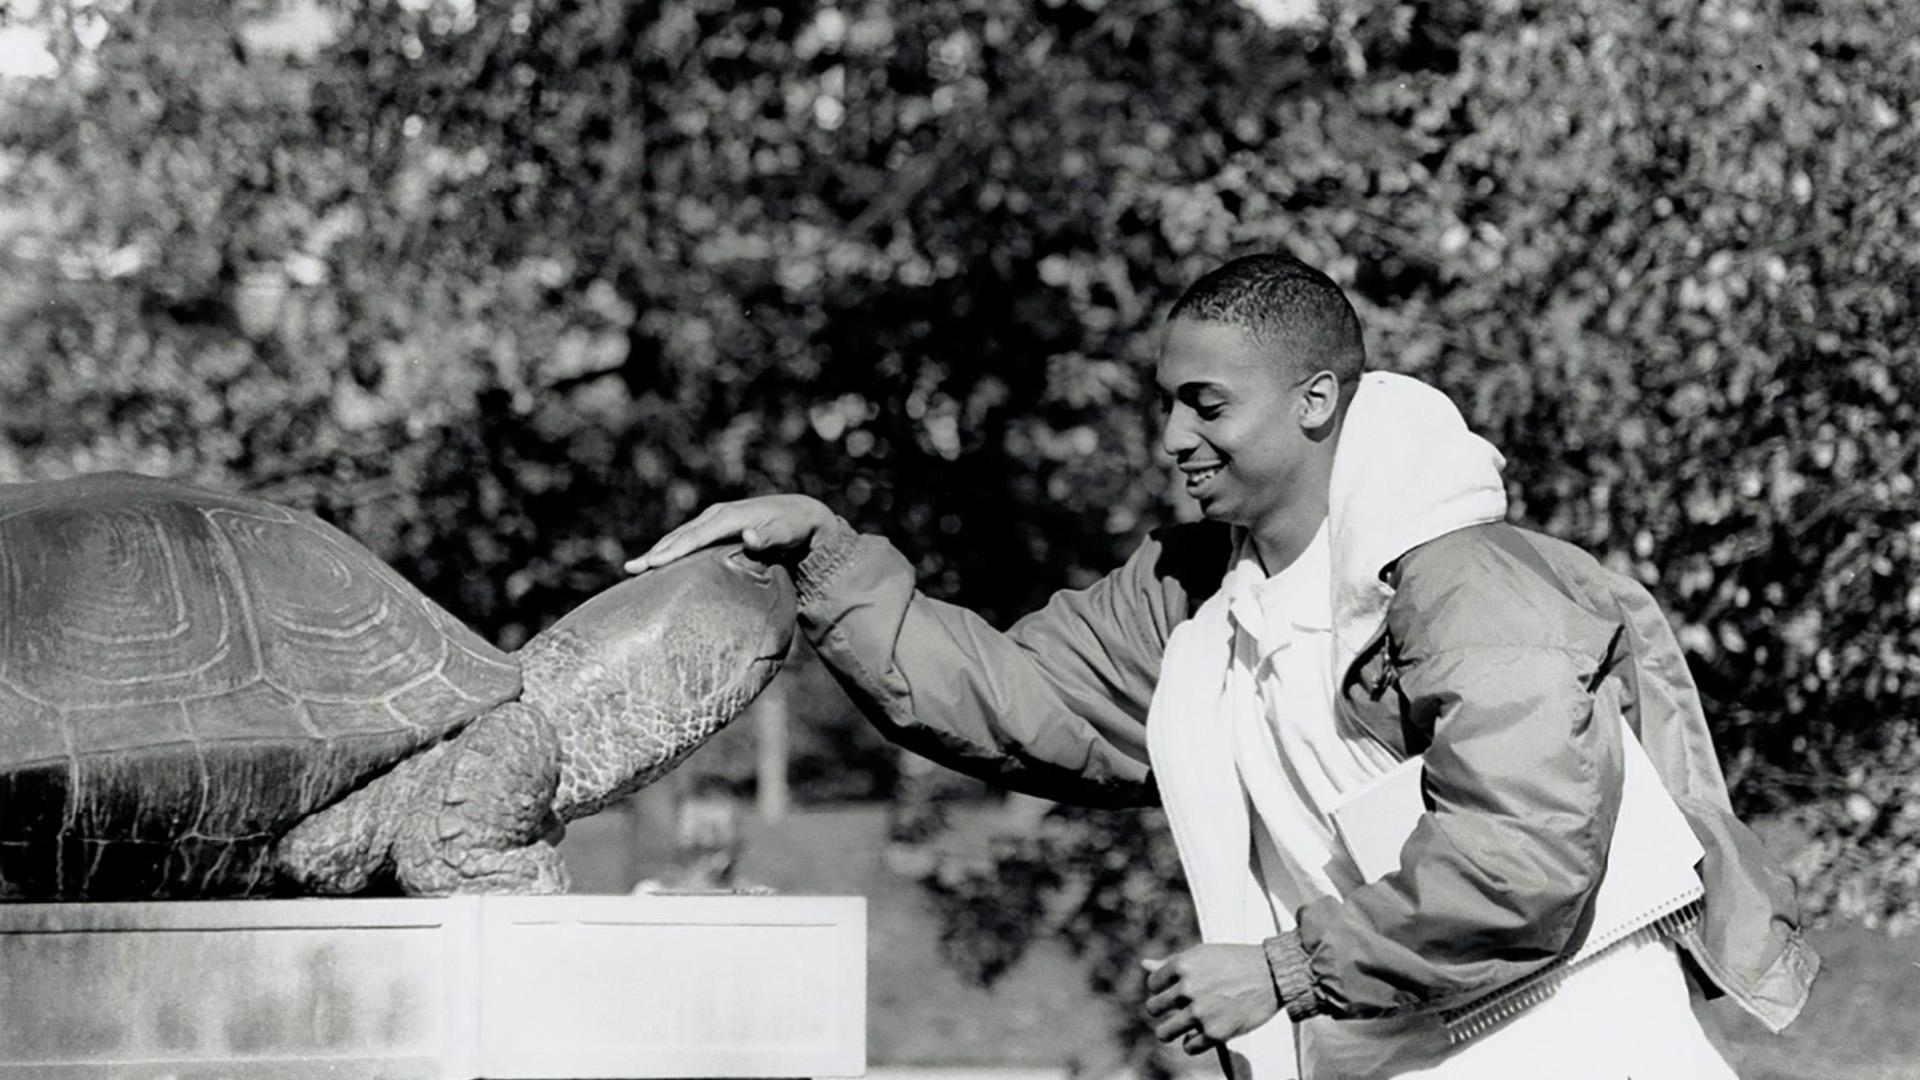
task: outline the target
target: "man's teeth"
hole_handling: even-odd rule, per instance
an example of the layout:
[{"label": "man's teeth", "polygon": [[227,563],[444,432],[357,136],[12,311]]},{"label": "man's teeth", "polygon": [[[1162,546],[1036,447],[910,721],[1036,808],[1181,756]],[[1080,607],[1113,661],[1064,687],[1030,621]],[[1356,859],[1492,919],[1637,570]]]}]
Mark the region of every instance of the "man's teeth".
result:
[{"label": "man's teeth", "polygon": [[1187,481],[1190,485],[1203,483],[1213,478],[1220,470],[1219,466],[1187,473]]}]

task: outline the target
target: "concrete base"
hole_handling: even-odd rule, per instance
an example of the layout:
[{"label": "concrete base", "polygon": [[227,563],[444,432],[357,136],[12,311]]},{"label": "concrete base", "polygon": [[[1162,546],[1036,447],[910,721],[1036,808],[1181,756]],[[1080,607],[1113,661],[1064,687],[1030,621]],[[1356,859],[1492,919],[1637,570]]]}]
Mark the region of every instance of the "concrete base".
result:
[{"label": "concrete base", "polygon": [[470,1080],[474,1078],[853,1077],[865,1072],[865,900],[860,898],[564,896],[370,900],[277,900],[168,903],[0,905],[0,1080],[254,1080]]}]

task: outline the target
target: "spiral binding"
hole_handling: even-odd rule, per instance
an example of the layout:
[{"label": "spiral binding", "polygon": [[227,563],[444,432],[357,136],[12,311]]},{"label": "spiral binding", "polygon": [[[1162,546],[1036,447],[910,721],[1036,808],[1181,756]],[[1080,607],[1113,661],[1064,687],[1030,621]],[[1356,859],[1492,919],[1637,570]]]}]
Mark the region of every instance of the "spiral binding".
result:
[{"label": "spiral binding", "polygon": [[1701,902],[1696,899],[1591,953],[1573,960],[1557,962],[1469,1004],[1440,1011],[1452,1045],[1464,1043],[1502,1024],[1509,1019],[1551,997],[1569,975],[1628,945],[1678,936],[1696,927],[1701,914]]}]

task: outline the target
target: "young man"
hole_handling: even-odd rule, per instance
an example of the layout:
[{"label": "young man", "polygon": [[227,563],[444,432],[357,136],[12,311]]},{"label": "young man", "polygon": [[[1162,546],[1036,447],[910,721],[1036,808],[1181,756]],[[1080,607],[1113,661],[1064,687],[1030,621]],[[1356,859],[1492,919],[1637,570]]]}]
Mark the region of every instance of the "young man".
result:
[{"label": "young man", "polygon": [[[1819,962],[1800,937],[1791,884],[1734,817],[1683,656],[1649,594],[1568,545],[1507,525],[1499,454],[1470,432],[1445,396],[1413,379],[1365,370],[1360,326],[1342,292],[1326,277],[1288,257],[1257,256],[1227,264],[1196,283],[1171,311],[1156,375],[1167,408],[1163,441],[1208,521],[1156,531],[1119,570],[1087,589],[1064,593],[1002,634],[964,610],[918,594],[908,560],[807,497],[775,496],[713,506],[628,565],[638,572],[724,539],[795,558],[803,628],[866,715],[895,741],[966,772],[1050,798],[1102,805],[1165,804],[1206,939],[1149,974],[1146,1007],[1159,1037],[1196,1053],[1221,1046],[1236,1077],[1731,1077],[1692,1016],[1683,970],[1708,993],[1726,993],[1777,1031],[1797,1015]],[[1681,935],[1625,947],[1569,976],[1549,1001],[1462,1045],[1451,1044],[1439,1014],[1549,965],[1575,940],[1604,870],[1622,783],[1621,716],[1628,718],[1703,847],[1704,918]],[[1392,872],[1366,883],[1341,849],[1327,818],[1333,806],[1412,754],[1423,754],[1424,812]]]}]

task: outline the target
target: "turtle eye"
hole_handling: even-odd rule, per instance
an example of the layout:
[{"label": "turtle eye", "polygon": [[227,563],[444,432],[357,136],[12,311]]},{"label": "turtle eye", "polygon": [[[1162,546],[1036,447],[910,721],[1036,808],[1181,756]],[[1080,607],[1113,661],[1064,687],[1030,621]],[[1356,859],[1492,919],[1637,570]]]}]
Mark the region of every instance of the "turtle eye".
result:
[{"label": "turtle eye", "polygon": [[736,547],[728,551],[722,559],[730,568],[757,582],[764,582],[770,580],[770,571],[768,565],[749,555],[744,548]]}]

